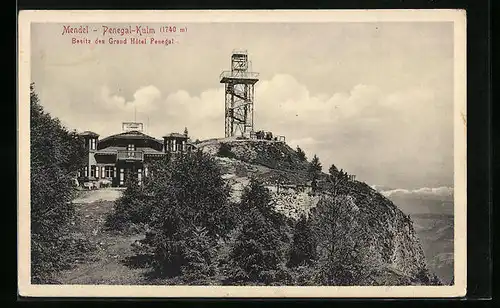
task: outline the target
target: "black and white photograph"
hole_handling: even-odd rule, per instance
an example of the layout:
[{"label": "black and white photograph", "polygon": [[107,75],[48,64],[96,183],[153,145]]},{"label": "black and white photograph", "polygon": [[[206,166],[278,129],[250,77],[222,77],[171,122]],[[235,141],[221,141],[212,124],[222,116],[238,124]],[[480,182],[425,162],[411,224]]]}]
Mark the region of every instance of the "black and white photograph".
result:
[{"label": "black and white photograph", "polygon": [[269,12],[115,12],[22,12],[20,16],[19,156],[19,264],[20,289],[28,296],[274,296],[335,296],[362,297],[460,296],[465,294],[466,183],[465,148],[466,123],[465,90],[465,14],[460,11]]}]

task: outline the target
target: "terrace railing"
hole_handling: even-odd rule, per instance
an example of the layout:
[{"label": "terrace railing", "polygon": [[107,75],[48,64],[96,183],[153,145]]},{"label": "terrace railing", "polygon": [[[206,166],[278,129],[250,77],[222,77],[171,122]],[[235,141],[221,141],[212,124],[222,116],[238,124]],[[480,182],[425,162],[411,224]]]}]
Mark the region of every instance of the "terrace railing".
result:
[{"label": "terrace railing", "polygon": [[133,151],[121,150],[117,152],[117,160],[124,160],[141,161],[144,159],[144,155],[143,151]]}]

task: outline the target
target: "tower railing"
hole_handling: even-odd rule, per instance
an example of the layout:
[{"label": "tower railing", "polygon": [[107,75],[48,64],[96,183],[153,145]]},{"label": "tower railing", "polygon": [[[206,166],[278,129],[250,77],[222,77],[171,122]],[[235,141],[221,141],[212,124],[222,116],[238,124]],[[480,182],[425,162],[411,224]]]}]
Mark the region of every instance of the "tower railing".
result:
[{"label": "tower railing", "polygon": [[252,79],[256,79],[259,75],[260,74],[255,72],[239,71],[223,71],[220,75],[220,79],[227,78],[233,78]]}]

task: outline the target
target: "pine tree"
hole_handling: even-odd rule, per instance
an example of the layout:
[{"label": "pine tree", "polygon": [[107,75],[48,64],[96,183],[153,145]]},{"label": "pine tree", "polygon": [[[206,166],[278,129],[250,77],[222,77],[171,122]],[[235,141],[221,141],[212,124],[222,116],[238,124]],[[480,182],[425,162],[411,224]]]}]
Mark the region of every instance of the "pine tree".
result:
[{"label": "pine tree", "polygon": [[285,218],[281,213],[276,212],[272,204],[272,200],[271,195],[268,189],[259,181],[255,179],[251,179],[249,186],[245,187],[240,202],[240,207],[244,214],[252,209],[256,209],[262,214],[265,219],[269,220],[272,224],[278,228],[284,224]]},{"label": "pine tree", "polygon": [[332,164],[329,169],[329,173],[331,177],[333,177],[337,176],[339,172],[337,168],[334,164]]},{"label": "pine tree", "polygon": [[298,156],[301,161],[307,161],[307,158],[305,153],[298,145],[296,150],[298,155]]},{"label": "pine tree", "polygon": [[316,175],[322,171],[322,166],[317,155],[314,155],[309,165],[309,172]]},{"label": "pine tree", "polygon": [[280,258],[279,250],[277,248],[280,244],[278,240],[278,235],[276,231],[257,209],[253,208],[245,215],[246,218],[230,252],[230,272],[228,282],[245,282],[269,284],[276,279],[276,275],[279,268]]},{"label": "pine tree", "polygon": [[302,215],[296,224],[293,235],[293,239],[289,254],[289,257],[287,265],[289,267],[295,267],[301,265],[310,265],[312,261],[316,259],[316,242],[313,234],[306,216]]},{"label": "pine tree", "polygon": [[214,275],[216,270],[216,266],[214,260],[216,252],[216,243],[214,239],[209,236],[205,227],[192,226],[186,234],[185,246],[183,250],[183,257],[185,261],[184,265],[181,267],[182,279],[187,283],[194,285],[203,285],[208,283]]}]

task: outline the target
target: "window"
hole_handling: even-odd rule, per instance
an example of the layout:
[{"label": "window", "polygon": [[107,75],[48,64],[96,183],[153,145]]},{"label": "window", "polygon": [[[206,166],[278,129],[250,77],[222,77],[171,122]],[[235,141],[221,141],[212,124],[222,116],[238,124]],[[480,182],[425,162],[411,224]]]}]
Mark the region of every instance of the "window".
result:
[{"label": "window", "polygon": [[84,168],[84,176],[87,177],[88,175],[88,168],[86,165]]},{"label": "window", "polygon": [[135,151],[135,145],[133,144],[129,144],[127,148],[128,151]]},{"label": "window", "polygon": [[110,178],[114,177],[114,171],[115,167],[111,166],[104,166],[103,169],[104,167],[103,173],[105,177]]},{"label": "window", "polygon": [[96,141],[98,140],[94,139],[90,139],[90,148],[91,150],[95,150],[96,148]]},{"label": "window", "polygon": [[124,169],[120,169],[120,185],[124,185]]},{"label": "window", "polygon": [[98,178],[99,176],[99,166],[96,166],[95,169],[96,169],[95,173],[95,177]]},{"label": "window", "polygon": [[91,166],[90,171],[90,177],[95,177],[95,170],[96,172],[95,166]]}]

